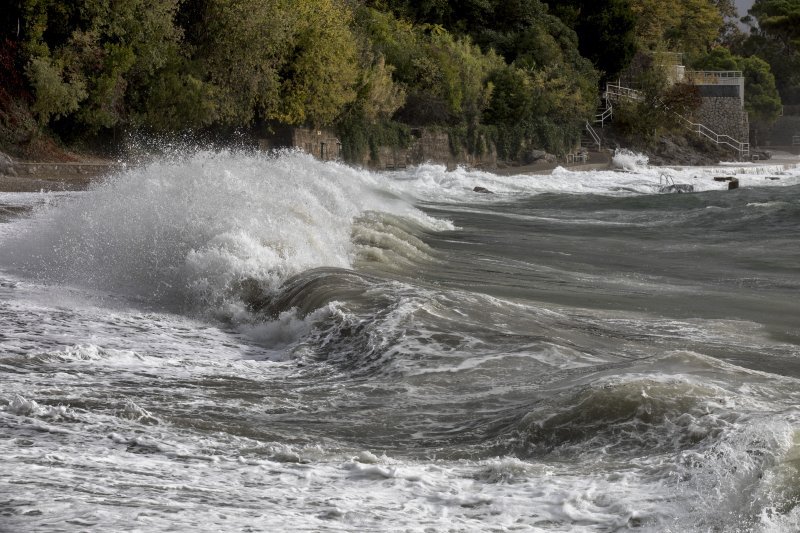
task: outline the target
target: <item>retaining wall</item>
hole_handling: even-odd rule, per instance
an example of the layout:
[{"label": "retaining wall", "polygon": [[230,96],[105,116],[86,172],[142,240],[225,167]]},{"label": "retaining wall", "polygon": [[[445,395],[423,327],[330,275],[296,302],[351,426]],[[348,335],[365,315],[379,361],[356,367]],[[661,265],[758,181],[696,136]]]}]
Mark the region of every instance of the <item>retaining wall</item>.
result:
[{"label": "retaining wall", "polygon": [[403,168],[409,165],[417,165],[429,162],[446,165],[450,170],[460,165],[475,168],[495,169],[497,165],[497,155],[494,146],[488,146],[485,154],[477,155],[469,154],[465,148],[452,152],[449,135],[445,132],[421,128],[413,131],[414,139],[408,148],[379,147],[377,158],[371,158],[368,153],[361,162],[362,165],[378,169],[390,169]]},{"label": "retaining wall", "polygon": [[747,112],[743,109],[740,99],[736,97],[703,97],[701,105],[695,114],[695,120],[721,135],[727,135],[740,142],[749,142],[749,123]]}]

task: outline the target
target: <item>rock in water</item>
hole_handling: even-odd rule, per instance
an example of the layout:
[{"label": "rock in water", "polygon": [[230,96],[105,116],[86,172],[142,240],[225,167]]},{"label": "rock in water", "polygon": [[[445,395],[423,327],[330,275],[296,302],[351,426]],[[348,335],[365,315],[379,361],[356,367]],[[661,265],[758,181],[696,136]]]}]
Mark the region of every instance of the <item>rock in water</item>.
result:
[{"label": "rock in water", "polygon": [[479,186],[475,186],[477,187],[474,187],[473,192],[488,194],[494,194],[493,192],[489,190],[484,187]]}]

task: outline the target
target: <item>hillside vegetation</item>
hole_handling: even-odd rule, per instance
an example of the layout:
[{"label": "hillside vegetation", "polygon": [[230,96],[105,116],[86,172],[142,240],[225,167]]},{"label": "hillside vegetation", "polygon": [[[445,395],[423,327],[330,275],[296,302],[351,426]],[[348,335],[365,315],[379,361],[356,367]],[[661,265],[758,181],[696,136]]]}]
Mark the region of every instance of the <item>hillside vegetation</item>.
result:
[{"label": "hillside vegetation", "polygon": [[[380,145],[404,145],[415,127],[437,128],[448,132],[452,146],[478,154],[494,148],[503,160],[521,160],[534,148],[562,154],[574,148],[584,123],[596,110],[602,83],[619,75],[640,57],[668,51],[681,51],[688,66],[743,69],[748,75],[748,109],[759,124],[769,124],[780,113],[780,95],[791,103],[800,103],[799,0],[757,0],[748,18],[752,33],[738,31],[732,0],[569,0],[549,3],[536,0],[149,0],[11,0],[0,29],[0,144],[18,153],[45,136],[73,146],[114,146],[127,134],[166,135],[187,133],[225,139],[233,132],[295,124],[337,129],[347,158],[357,161]],[[636,74],[655,92],[668,90],[652,65]],[[653,134],[653,121],[641,127]]]}]

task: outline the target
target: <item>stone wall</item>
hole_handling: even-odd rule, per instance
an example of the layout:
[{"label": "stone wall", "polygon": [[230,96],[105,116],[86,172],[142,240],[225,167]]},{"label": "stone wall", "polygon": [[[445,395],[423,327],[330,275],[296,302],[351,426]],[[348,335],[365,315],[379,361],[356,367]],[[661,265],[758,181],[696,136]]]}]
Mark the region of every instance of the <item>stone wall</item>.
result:
[{"label": "stone wall", "polygon": [[497,165],[497,155],[494,146],[490,146],[485,154],[479,155],[470,154],[463,148],[454,154],[451,149],[450,139],[446,132],[422,128],[413,131],[413,140],[408,148],[379,147],[376,160],[367,153],[360,164],[373,168],[389,170],[403,168],[410,165],[417,165],[429,162],[446,165],[449,170],[461,165],[473,168],[495,169]]},{"label": "stone wall", "polygon": [[341,143],[337,136],[332,132],[327,130],[314,130],[306,128],[295,128],[293,131],[293,146],[301,148],[306,152],[324,161],[329,160],[338,160],[340,157],[341,147]]},{"label": "stone wall", "polygon": [[695,120],[721,135],[727,135],[740,142],[749,142],[749,123],[747,113],[742,107],[740,99],[737,95],[736,97],[701,97],[701,105],[695,114]]},{"label": "stone wall", "polygon": [[[367,153],[359,163],[366,167],[383,170],[391,170],[429,162],[445,165],[451,169],[461,165],[476,168],[496,169],[497,165],[497,155],[494,146],[490,145],[485,154],[479,155],[469,154],[466,149],[459,149],[456,154],[452,153],[448,133],[431,129],[419,128],[412,132],[413,140],[407,148],[379,147],[375,155]],[[328,130],[314,130],[307,128],[281,127],[275,128],[268,136],[258,139],[259,149],[266,150],[285,148],[298,148],[322,160],[338,160],[341,156],[341,142],[335,134]]]},{"label": "stone wall", "polygon": [[341,153],[341,143],[337,136],[332,131],[323,129],[317,130],[308,128],[290,127],[279,127],[268,137],[259,139],[259,149],[266,150],[284,148],[298,148],[322,160],[339,160]]}]

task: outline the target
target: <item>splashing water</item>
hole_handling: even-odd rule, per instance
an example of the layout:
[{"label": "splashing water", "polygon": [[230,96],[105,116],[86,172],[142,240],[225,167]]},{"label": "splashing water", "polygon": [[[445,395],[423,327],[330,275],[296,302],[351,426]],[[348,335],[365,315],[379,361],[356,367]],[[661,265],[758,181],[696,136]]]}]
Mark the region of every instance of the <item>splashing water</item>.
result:
[{"label": "splashing water", "polygon": [[[82,193],[0,196],[5,211],[0,221],[0,440],[0,527],[15,531],[103,530],[424,531],[797,531],[800,520],[800,417],[797,246],[800,223],[800,170],[776,165],[668,169],[672,178],[695,185],[696,194],[658,195],[660,169],[648,167],[636,154],[620,154],[630,171],[557,169],[550,175],[506,176],[429,164],[392,173],[376,173],[313,160],[305,155],[197,151],[144,163]],[[743,186],[730,193],[712,177],[735,172]],[[486,186],[496,194],[475,194],[474,186]]]},{"label": "splashing water", "polygon": [[323,164],[304,154],[257,155],[226,152],[199,152],[187,157],[161,160],[114,175],[85,194],[55,208],[42,209],[30,222],[30,231],[16,239],[6,255],[16,266],[48,280],[71,283],[125,293],[152,303],[188,305],[236,315],[240,306],[241,284],[253,279],[266,292],[274,291],[290,276],[318,266],[350,268],[355,254],[351,238],[352,224],[365,213],[378,211],[412,218],[422,224],[447,227],[446,223],[433,221],[388,190],[381,176],[334,163]]}]

